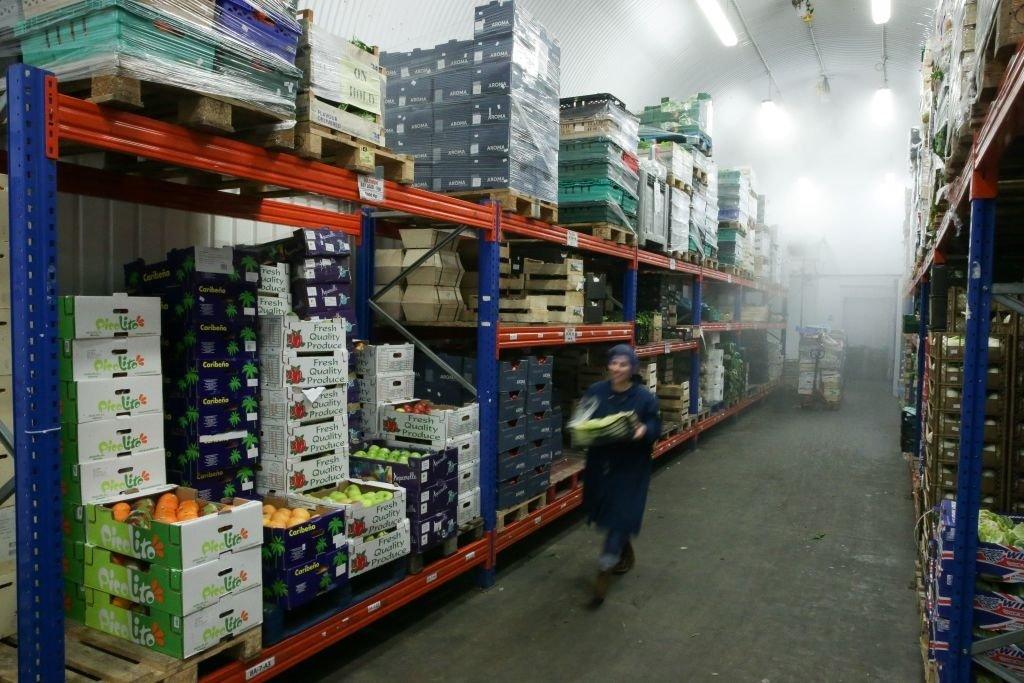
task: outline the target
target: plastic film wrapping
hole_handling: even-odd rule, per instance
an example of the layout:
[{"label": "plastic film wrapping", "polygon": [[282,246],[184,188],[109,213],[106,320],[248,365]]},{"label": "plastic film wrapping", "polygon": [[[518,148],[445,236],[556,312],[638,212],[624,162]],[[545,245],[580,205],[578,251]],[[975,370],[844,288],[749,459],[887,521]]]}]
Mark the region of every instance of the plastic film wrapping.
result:
[{"label": "plastic film wrapping", "polygon": [[168,85],[220,98],[286,120],[293,119],[300,72],[294,65],[300,30],[288,3],[275,0],[89,0],[74,3],[61,0],[26,0],[23,4],[23,20],[16,23],[12,39],[4,44],[6,56],[21,52],[24,62],[54,72],[61,80],[75,80],[99,76],[123,76],[147,82]]},{"label": "plastic film wrapping", "polygon": [[560,102],[560,140],[567,140],[603,137],[611,140],[622,149],[635,156],[637,152],[639,125],[638,119],[628,111],[623,103],[612,95],[604,93],[570,98],[563,98]]},{"label": "plastic film wrapping", "polygon": [[416,159],[416,185],[440,192],[509,188],[544,201],[557,202],[558,144],[558,96],[561,49],[540,25],[510,2],[494,2],[476,9],[478,33],[472,41],[453,40],[430,48],[381,55],[381,64],[386,74],[385,127],[391,147]]},{"label": "plastic film wrapping", "polygon": [[645,140],[639,144],[638,151],[640,156],[658,160],[667,170],[669,175],[687,184],[691,184],[694,170],[694,155],[688,150],[676,143],[671,141],[655,142]]},{"label": "plastic film wrapping", "polygon": [[709,139],[712,135],[713,117],[712,97],[706,93],[698,93],[685,100],[675,100],[664,96],[658,104],[646,106],[640,116],[640,124],[669,132],[705,134]]},{"label": "plastic film wrapping", "polygon": [[383,116],[383,94],[385,90],[385,78],[375,51],[366,49],[348,40],[307,22],[303,22],[303,37],[300,63],[304,64],[303,75],[303,85],[314,90],[317,97],[380,116]]}]

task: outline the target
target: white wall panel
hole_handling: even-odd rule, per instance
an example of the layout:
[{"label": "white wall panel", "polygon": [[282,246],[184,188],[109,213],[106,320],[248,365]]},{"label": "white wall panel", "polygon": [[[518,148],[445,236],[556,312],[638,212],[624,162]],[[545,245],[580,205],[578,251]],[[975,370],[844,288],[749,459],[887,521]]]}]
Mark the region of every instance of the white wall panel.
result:
[{"label": "white wall panel", "polygon": [[[123,290],[123,264],[138,258],[151,261],[162,261],[168,249],[193,245],[217,246],[258,243],[286,237],[295,228],[240,219],[171,210],[75,195],[59,194],[58,223],[60,233],[58,267],[61,294],[85,294],[100,295]],[[351,211],[344,202],[312,197],[293,199],[297,203],[337,211]]]}]

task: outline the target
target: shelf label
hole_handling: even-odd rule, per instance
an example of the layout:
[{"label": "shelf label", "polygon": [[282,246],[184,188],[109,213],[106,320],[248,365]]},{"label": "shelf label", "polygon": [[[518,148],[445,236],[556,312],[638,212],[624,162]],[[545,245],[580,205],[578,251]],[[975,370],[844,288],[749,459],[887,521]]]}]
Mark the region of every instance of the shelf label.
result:
[{"label": "shelf label", "polygon": [[576,327],[566,327],[564,330],[564,339],[565,343],[575,343],[578,337]]},{"label": "shelf label", "polygon": [[665,342],[664,343],[664,354],[670,354],[671,352],[671,343],[667,341]]},{"label": "shelf label", "polygon": [[571,247],[578,248],[579,244],[579,234],[575,231],[571,230],[567,230],[566,235],[566,246]]},{"label": "shelf label", "polygon": [[374,612],[381,608],[383,602],[379,600],[371,604],[367,608],[367,613],[369,614]]},{"label": "shelf label", "polygon": [[669,269],[675,271],[676,269],[676,261],[673,257],[668,259]]},{"label": "shelf label", "polygon": [[512,342],[517,341],[518,337],[518,333],[510,333],[509,336],[509,341]]},{"label": "shelf label", "polygon": [[360,200],[370,202],[382,203],[385,200],[384,181],[372,176],[359,174],[358,177],[358,189]]},{"label": "shelf label", "polygon": [[272,656],[248,668],[245,673],[245,680],[250,680],[274,667],[276,663],[276,658]]},{"label": "shelf label", "polygon": [[727,274],[727,278],[726,279],[727,283],[733,283],[733,277],[731,274]]},{"label": "shelf label", "polygon": [[425,582],[427,584],[429,584],[433,582],[438,579],[438,572],[434,572],[432,573],[426,577]]}]

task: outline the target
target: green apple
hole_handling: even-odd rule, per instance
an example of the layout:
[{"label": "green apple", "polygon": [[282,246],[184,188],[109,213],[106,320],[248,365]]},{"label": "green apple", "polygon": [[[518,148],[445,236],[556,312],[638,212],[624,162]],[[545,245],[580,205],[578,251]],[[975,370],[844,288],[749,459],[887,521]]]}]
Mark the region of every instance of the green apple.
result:
[{"label": "green apple", "polygon": [[344,489],[344,493],[351,498],[358,497],[362,493],[358,485],[354,484],[350,484]]},{"label": "green apple", "polygon": [[408,465],[409,460],[409,456],[403,454],[403,455],[399,456],[398,461],[399,463],[404,465]]},{"label": "green apple", "polygon": [[358,457],[363,458],[367,457],[367,452],[363,450],[359,450],[354,453],[354,457]]},{"label": "green apple", "polygon": [[394,496],[392,492],[388,491],[382,491],[380,495],[381,501],[388,501],[392,500]]},{"label": "green apple", "polygon": [[339,491],[333,491],[328,496],[330,500],[337,503],[341,503],[346,502],[348,497],[343,492]]}]

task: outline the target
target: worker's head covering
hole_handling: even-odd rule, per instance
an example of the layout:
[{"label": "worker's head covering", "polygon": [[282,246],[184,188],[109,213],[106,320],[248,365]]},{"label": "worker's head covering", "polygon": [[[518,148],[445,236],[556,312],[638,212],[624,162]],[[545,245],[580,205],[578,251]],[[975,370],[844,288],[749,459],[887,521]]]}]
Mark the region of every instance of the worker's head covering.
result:
[{"label": "worker's head covering", "polygon": [[638,370],[639,364],[639,359],[633,347],[627,344],[620,344],[613,346],[608,352],[607,361],[609,365],[616,357],[625,357],[629,363],[631,368],[634,373]]}]

